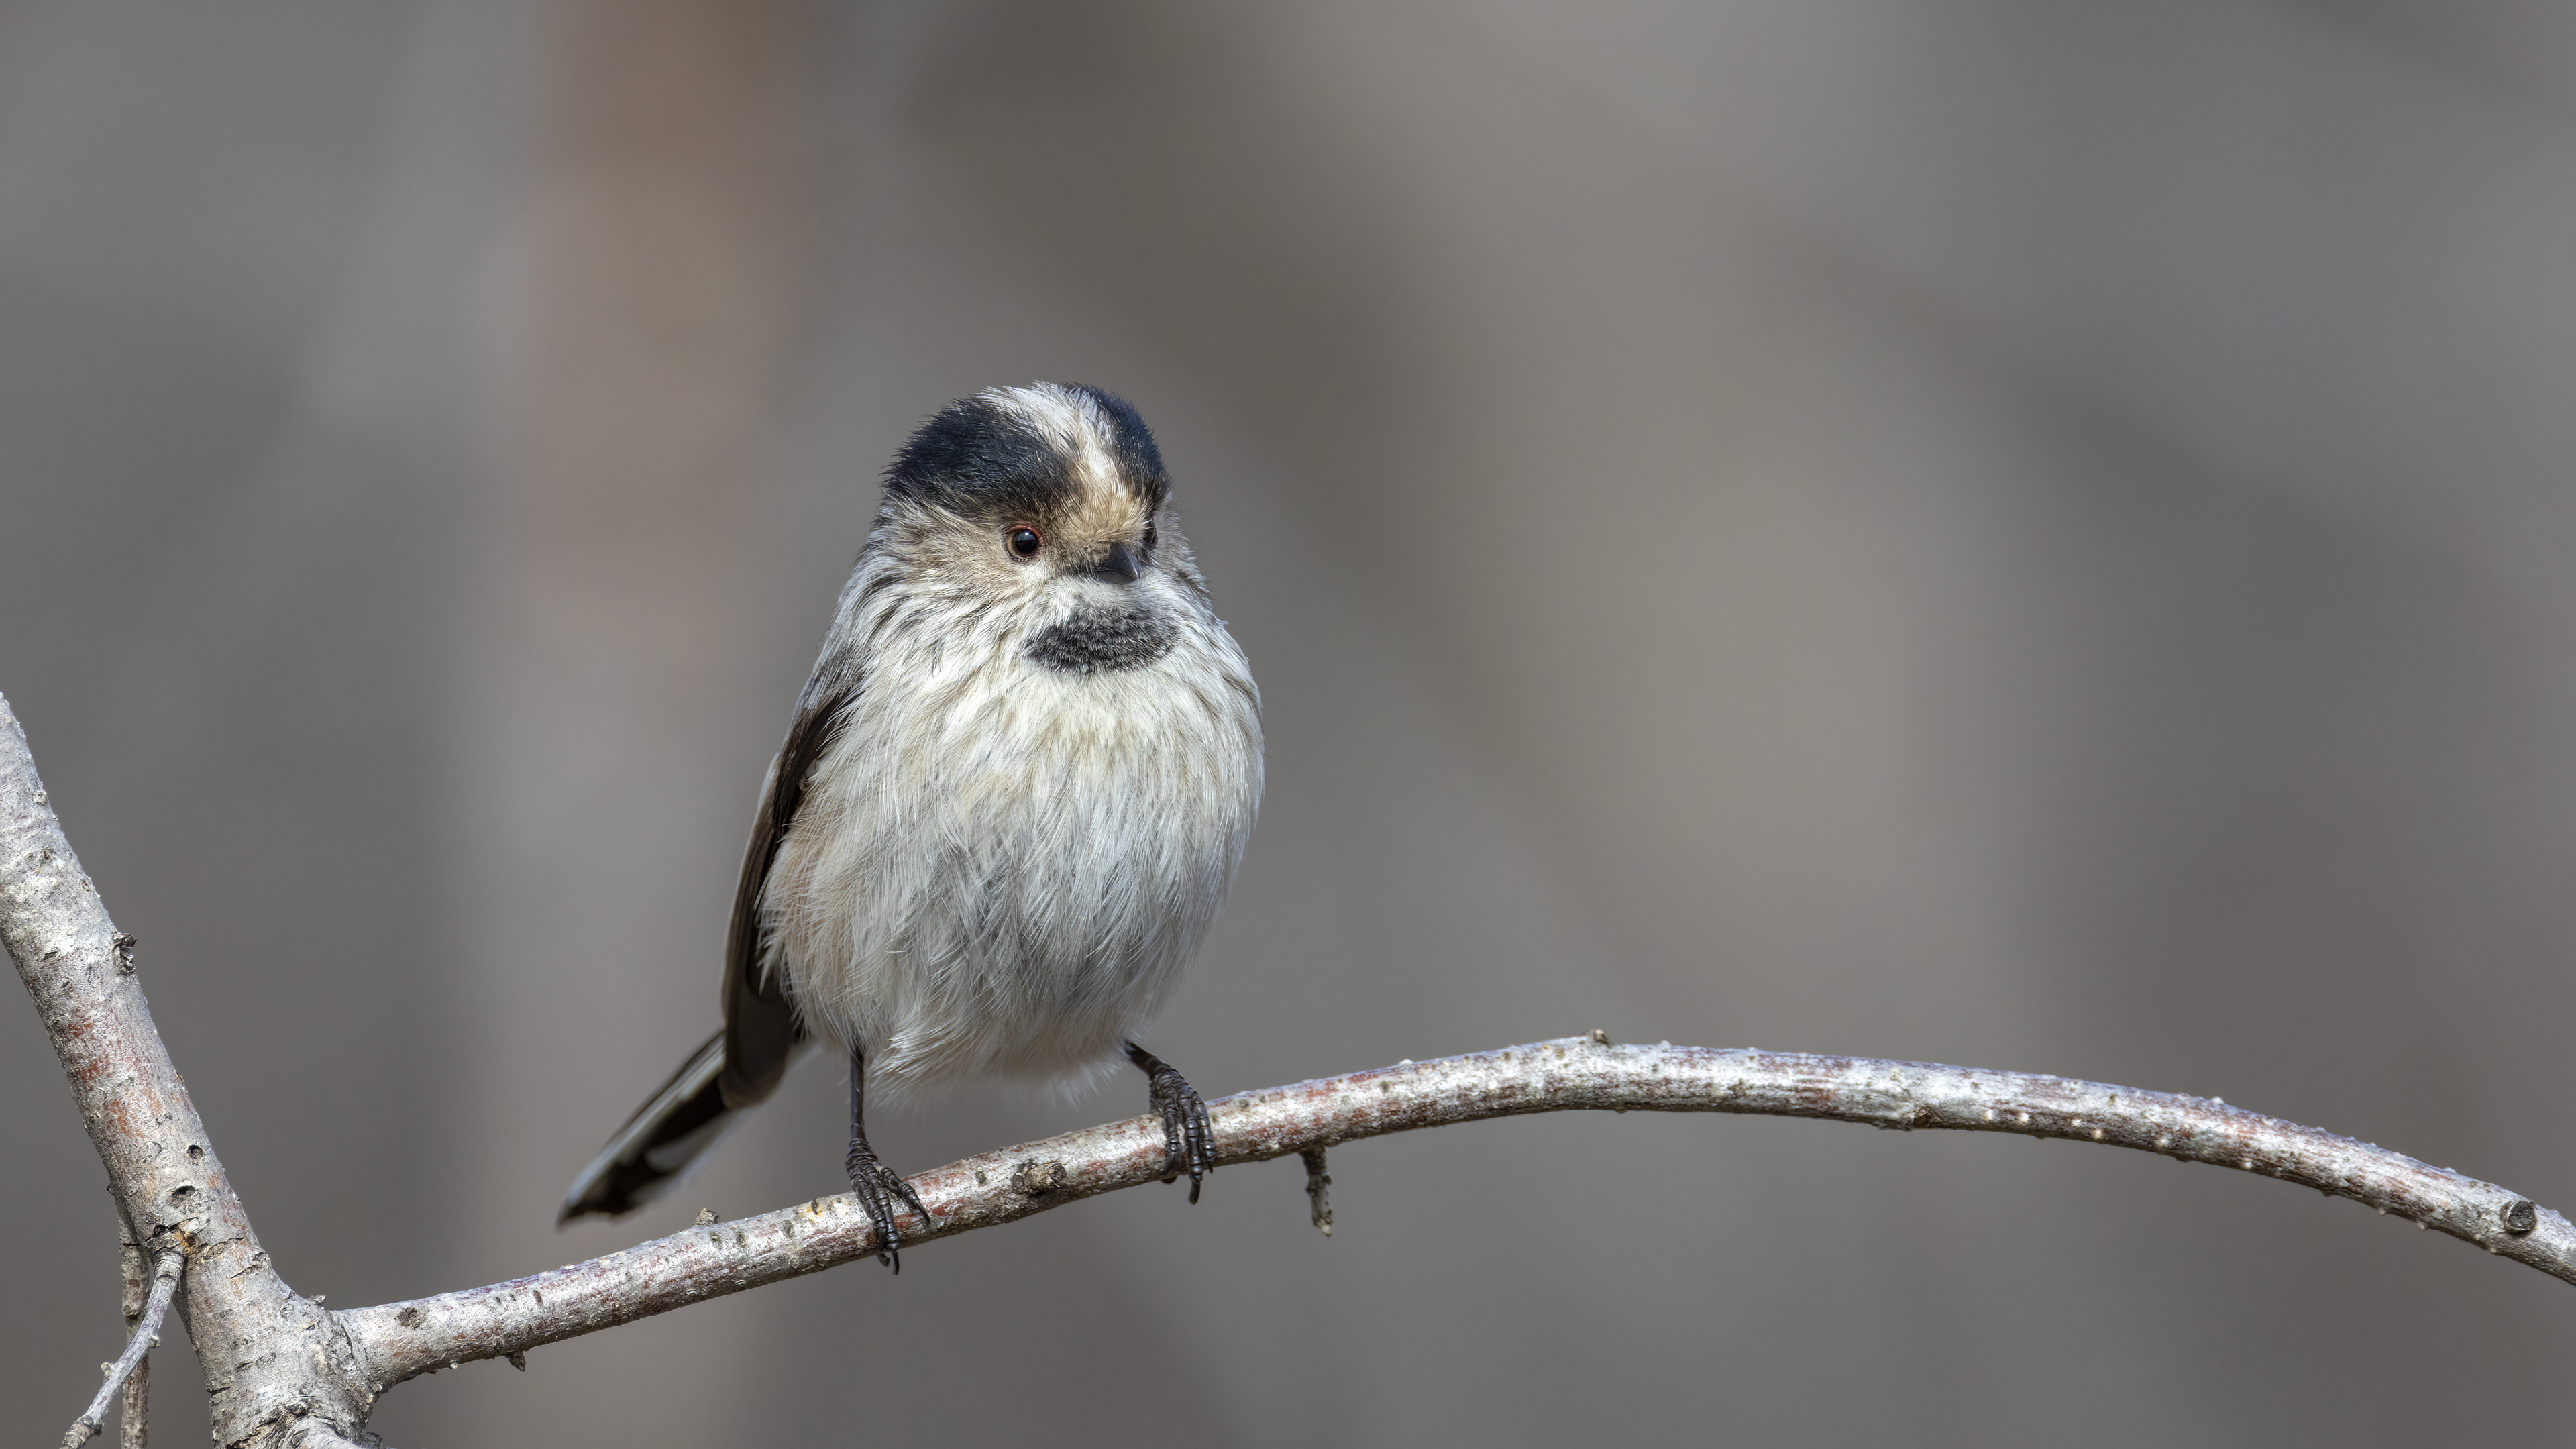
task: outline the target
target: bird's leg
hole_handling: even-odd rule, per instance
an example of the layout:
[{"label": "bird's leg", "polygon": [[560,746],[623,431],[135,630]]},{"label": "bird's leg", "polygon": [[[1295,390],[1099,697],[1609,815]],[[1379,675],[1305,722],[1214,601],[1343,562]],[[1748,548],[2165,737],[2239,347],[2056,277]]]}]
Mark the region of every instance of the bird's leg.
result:
[{"label": "bird's leg", "polygon": [[1167,1155],[1164,1182],[1170,1183],[1186,1170],[1191,1186],[1189,1200],[1193,1205],[1199,1201],[1202,1179],[1216,1167],[1212,1128],[1203,1098],[1178,1071],[1132,1042],[1126,1044],[1126,1054],[1149,1078],[1149,1098],[1165,1129]]},{"label": "bird's leg", "polygon": [[853,1191],[872,1222],[879,1247],[878,1260],[899,1274],[899,1240],[895,1226],[895,1199],[911,1209],[925,1227],[931,1222],[930,1214],[903,1178],[884,1166],[866,1140],[862,1118],[865,1071],[862,1050],[853,1045],[850,1055],[850,1137],[845,1166]]}]

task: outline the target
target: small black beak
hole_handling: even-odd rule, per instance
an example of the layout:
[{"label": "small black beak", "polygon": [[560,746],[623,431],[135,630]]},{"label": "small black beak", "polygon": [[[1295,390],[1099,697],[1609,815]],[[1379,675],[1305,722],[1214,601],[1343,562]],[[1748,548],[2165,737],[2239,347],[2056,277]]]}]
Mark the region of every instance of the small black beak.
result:
[{"label": "small black beak", "polygon": [[1125,542],[1117,542],[1110,545],[1105,553],[1089,572],[1097,576],[1114,579],[1122,583],[1133,583],[1139,575],[1140,565],[1135,554]]}]

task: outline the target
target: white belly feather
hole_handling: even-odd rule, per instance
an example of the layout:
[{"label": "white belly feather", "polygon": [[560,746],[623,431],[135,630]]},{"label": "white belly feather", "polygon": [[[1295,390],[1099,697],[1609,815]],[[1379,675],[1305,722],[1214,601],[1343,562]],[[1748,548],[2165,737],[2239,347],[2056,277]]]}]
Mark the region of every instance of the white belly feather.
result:
[{"label": "white belly feather", "polygon": [[[1262,782],[1258,705],[1241,652],[1214,621],[1189,620],[1171,652],[1140,668],[1080,674],[1039,668],[990,635],[909,660],[903,669],[871,670],[835,743],[819,758],[772,870],[765,900],[772,954],[810,1031],[866,1052],[872,1091],[900,1095],[954,1078],[1000,1075],[1069,1085],[1108,1062],[1160,1007],[1216,914],[1252,824]],[[901,694],[880,686],[894,677],[915,682]]]}]

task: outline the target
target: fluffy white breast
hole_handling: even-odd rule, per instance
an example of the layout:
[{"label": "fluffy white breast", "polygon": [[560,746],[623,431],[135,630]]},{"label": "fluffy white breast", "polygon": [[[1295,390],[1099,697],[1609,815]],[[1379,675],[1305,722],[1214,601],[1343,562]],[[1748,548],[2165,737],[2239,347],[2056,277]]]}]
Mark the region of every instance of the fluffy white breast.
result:
[{"label": "fluffy white breast", "polygon": [[[1171,650],[1144,666],[1081,674],[1042,667],[1025,655],[1030,620],[999,611],[923,629],[900,625],[906,602],[892,592],[876,603],[884,620],[847,619],[875,643],[837,738],[819,759],[772,870],[765,899],[772,956],[809,1028],[867,1052],[873,1088],[902,1092],[987,1073],[1067,1083],[1108,1062],[1160,1006],[1216,914],[1252,823],[1262,783],[1257,695],[1241,652],[1203,603],[1173,587],[1159,600],[1176,636]],[[870,595],[854,578],[851,607],[865,607]]]}]

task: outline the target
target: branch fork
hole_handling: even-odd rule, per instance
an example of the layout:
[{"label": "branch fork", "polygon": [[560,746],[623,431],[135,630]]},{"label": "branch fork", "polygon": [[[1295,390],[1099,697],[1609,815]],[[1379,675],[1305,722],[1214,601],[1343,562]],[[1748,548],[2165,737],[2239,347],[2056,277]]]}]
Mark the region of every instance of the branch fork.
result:
[{"label": "branch fork", "polygon": [[[135,1318],[131,1340],[119,1360],[104,1366],[105,1382],[90,1405],[65,1433],[60,1442],[63,1449],[75,1449],[102,1430],[108,1408],[128,1382],[137,1380],[147,1352],[157,1344],[159,1330],[185,1267],[185,1250],[175,1238],[164,1238],[154,1252],[148,1298]],[[124,1406],[125,1423],[139,1427],[142,1411],[141,1394],[127,1397]],[[140,1438],[139,1433],[128,1432],[127,1439]]]}]

